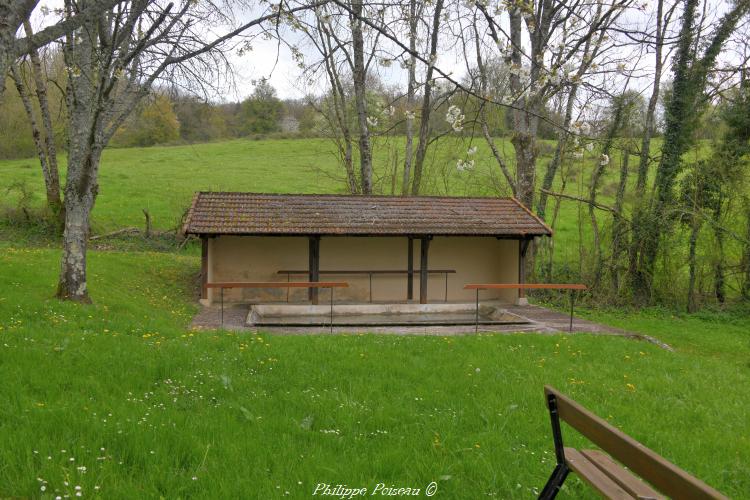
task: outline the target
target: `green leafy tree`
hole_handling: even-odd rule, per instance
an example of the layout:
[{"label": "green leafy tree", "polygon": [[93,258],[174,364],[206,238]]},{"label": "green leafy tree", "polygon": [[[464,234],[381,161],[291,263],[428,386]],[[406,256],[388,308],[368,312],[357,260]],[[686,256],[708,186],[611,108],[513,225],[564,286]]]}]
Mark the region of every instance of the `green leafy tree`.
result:
[{"label": "green leafy tree", "polygon": [[245,135],[275,132],[280,130],[280,121],[283,110],[283,103],[277,98],[275,89],[269,84],[267,80],[262,79],[257,84],[252,95],[241,104],[239,120],[240,131]]},{"label": "green leafy tree", "polygon": [[178,140],[180,136],[180,123],[174,110],[171,100],[165,95],[160,94],[155,96],[153,100],[145,106],[137,117],[118,131],[113,140],[116,145],[127,147],[140,147],[166,143]]}]

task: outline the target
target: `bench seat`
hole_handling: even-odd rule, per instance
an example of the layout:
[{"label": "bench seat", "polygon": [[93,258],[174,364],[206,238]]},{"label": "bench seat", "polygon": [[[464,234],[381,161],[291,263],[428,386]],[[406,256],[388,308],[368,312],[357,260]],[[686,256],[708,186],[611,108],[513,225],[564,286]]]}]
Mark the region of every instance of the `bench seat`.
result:
[{"label": "bench seat", "polygon": [[615,462],[606,454],[598,450],[581,450],[565,447],[565,458],[569,467],[591,486],[605,497],[613,499],[661,500],[666,498],[653,489],[630,472]]}]

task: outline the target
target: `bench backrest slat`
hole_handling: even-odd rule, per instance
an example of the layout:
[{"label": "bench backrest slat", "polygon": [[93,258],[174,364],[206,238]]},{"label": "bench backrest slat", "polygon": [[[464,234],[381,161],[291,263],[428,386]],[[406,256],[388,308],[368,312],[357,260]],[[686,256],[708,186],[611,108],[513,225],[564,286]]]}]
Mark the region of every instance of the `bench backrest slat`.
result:
[{"label": "bench backrest slat", "polygon": [[580,433],[651,484],[664,494],[674,498],[701,499],[726,499],[722,494],[663,458],[648,448],[550,386],[545,386],[545,394],[548,402],[550,394],[555,396],[559,417]]},{"label": "bench backrest slat", "polygon": [[587,286],[583,284],[559,284],[537,283],[496,283],[476,284],[472,283],[464,285],[464,289],[482,290],[497,289],[549,289],[572,290],[587,290]]},{"label": "bench backrest slat", "polygon": [[341,288],[348,287],[348,282],[214,282],[203,285],[207,288]]}]

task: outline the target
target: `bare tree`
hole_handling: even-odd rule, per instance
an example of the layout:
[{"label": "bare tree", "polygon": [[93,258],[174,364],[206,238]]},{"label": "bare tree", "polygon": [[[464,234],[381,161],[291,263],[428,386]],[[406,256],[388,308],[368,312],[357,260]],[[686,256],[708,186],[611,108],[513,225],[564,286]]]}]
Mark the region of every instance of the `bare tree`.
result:
[{"label": "bare tree", "polygon": [[407,106],[406,121],[404,163],[402,186],[402,195],[408,194],[411,180],[411,175],[414,152],[413,150],[416,97],[417,84],[416,79],[416,71],[417,59],[415,55],[417,50],[418,23],[423,7],[422,3],[418,4],[417,0],[409,0],[409,9],[407,22],[408,26],[409,51],[408,55],[407,70],[408,74],[407,81],[406,108]]},{"label": "bare tree", "polygon": [[418,195],[420,190],[424,165],[427,149],[430,139],[430,116],[432,108],[434,68],[437,60],[437,53],[439,41],[439,33],[440,21],[444,4],[443,0],[436,0],[434,6],[430,36],[430,43],[427,68],[422,93],[422,103],[420,117],[420,125],[411,190],[412,195]]},{"label": "bare tree", "polygon": [[[74,32],[66,35],[63,50],[68,71],[67,99],[69,126],[69,147],[68,170],[65,188],[65,228],[63,236],[63,251],[58,291],[59,298],[89,302],[86,273],[86,253],[91,213],[98,191],[98,170],[103,149],[140,99],[146,96],[156,82],[162,80],[199,82],[215,76],[227,64],[220,49],[225,41],[269,22],[277,26],[288,16],[299,10],[314,8],[319,4],[312,4],[285,11],[274,5],[263,14],[210,41],[205,40],[205,26],[213,22],[222,24],[231,20],[211,3],[204,6],[187,0],[176,8],[172,3],[163,6],[148,0],[132,0],[86,21]],[[86,9],[90,0],[65,0],[66,15]]]},{"label": "bare tree", "polygon": [[10,67],[18,57],[29,54],[33,51],[58,39],[90,20],[121,2],[123,0],[92,0],[86,10],[73,12],[62,20],[34,34],[27,33],[26,38],[16,38],[16,34],[23,25],[29,21],[32,13],[38,4],[38,0],[0,0],[0,100],[5,90],[5,77]]}]

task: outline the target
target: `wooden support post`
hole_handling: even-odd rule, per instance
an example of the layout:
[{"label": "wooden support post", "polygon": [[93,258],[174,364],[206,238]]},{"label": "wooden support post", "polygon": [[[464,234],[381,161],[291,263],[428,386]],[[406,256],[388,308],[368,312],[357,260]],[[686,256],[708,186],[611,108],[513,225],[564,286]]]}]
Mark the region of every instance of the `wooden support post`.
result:
[{"label": "wooden support post", "polygon": [[208,290],[206,286],[208,279],[208,238],[204,236],[201,236],[201,299],[208,299]]},{"label": "wooden support post", "polygon": [[[320,242],[320,236],[309,236],[309,282],[319,282],[319,264]],[[318,288],[309,288],[309,299],[313,305],[318,305]]]},{"label": "wooden support post", "polygon": [[[526,239],[522,240],[519,240],[518,283],[521,284],[526,284],[526,259],[525,259],[529,244],[530,240]],[[519,303],[525,302],[526,297],[526,293],[524,288],[520,288],[518,294],[519,292]]]},{"label": "wooden support post", "polygon": [[414,268],[413,261],[414,257],[413,253],[414,245],[414,241],[413,237],[409,236],[408,239],[408,246],[407,279],[407,300],[413,300],[414,278]]},{"label": "wooden support post", "polygon": [[428,271],[428,254],[431,237],[421,237],[420,252],[420,304],[427,304]]}]

